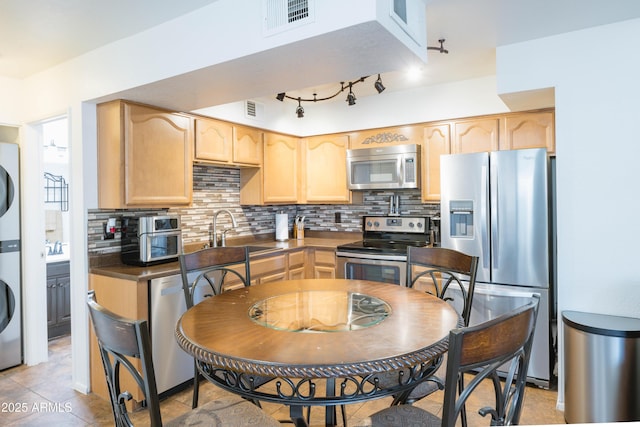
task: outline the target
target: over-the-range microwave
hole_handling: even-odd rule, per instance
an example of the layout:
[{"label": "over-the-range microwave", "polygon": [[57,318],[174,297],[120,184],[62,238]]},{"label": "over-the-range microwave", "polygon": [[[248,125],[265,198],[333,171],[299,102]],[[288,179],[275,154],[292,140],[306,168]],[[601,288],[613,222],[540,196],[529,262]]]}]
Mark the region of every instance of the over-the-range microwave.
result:
[{"label": "over-the-range microwave", "polygon": [[347,170],[348,188],[352,190],[383,189],[406,189],[419,188],[420,176],[420,146],[416,144],[354,149],[347,150]]}]

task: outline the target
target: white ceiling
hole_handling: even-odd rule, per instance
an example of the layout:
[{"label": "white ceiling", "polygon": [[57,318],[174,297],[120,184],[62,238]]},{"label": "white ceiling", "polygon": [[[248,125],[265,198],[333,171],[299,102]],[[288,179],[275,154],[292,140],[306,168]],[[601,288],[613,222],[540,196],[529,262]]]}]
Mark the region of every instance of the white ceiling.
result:
[{"label": "white ceiling", "polygon": [[[427,0],[427,29],[429,46],[437,46],[440,38],[446,39],[445,47],[450,53],[444,54],[429,50],[429,60],[416,81],[411,81],[401,71],[383,74],[383,81],[388,90],[403,90],[415,85],[428,85],[495,74],[495,47],[499,46],[628,19],[640,18],[640,1],[634,0]],[[211,3],[217,0],[160,1],[155,0],[0,0],[0,76],[23,78],[101,46],[144,30]],[[309,97],[315,91],[322,97],[335,90],[335,86],[303,86],[298,95]],[[358,86],[358,91],[373,93],[373,78]],[[256,89],[259,97],[285,88],[269,88]],[[345,80],[359,78],[357,74],[344,76]],[[233,79],[234,70],[229,68],[229,79]]]}]

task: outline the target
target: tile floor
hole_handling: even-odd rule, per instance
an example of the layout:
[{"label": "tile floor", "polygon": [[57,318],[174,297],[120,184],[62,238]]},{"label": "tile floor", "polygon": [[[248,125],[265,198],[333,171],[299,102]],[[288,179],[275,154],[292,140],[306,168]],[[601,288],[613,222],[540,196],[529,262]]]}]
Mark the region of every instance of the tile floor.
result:
[{"label": "tile floor", "polygon": [[[20,366],[0,372],[0,405],[1,419],[0,424],[9,426],[112,426],[113,422],[109,403],[93,394],[87,395],[74,391],[71,387],[71,370],[70,337],[63,337],[49,343],[49,362],[32,367]],[[565,424],[563,413],[555,409],[557,393],[553,390],[545,390],[534,387],[527,387],[521,424]],[[192,392],[190,388],[164,400],[161,404],[163,420],[167,421],[190,409],[190,405]],[[367,403],[347,405],[347,414],[349,425],[356,426],[359,420],[389,404],[388,398]],[[416,403],[417,405],[436,413],[441,411],[441,392]],[[262,408],[279,420],[287,420],[288,410],[280,405],[265,403]],[[210,384],[202,384],[200,402],[226,392]],[[489,425],[489,420],[482,418],[469,408],[469,427]],[[312,412],[311,426],[322,426],[324,411],[316,407]],[[136,426],[148,425],[145,410],[135,412],[132,418]]]}]

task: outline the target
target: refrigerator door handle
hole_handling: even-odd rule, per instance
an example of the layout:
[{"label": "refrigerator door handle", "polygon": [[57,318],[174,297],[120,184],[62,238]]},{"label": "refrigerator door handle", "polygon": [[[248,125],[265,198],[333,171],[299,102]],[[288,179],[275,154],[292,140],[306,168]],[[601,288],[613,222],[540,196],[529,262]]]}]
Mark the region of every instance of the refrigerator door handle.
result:
[{"label": "refrigerator door handle", "polygon": [[479,205],[481,229],[481,234],[483,267],[486,269],[490,268],[489,264],[490,258],[488,232],[490,228],[490,219],[487,211],[488,209],[488,200],[489,184],[487,166],[483,164],[482,169],[482,182],[480,187],[481,191],[481,196],[480,200],[481,206]]},{"label": "refrigerator door handle", "polygon": [[498,269],[500,257],[499,254],[499,238],[498,233],[500,222],[500,210],[499,206],[500,196],[500,184],[499,186],[498,167],[491,170],[492,176],[492,189],[493,193],[492,198],[494,205],[491,206],[496,208],[492,210],[491,237],[492,253],[493,269]]}]

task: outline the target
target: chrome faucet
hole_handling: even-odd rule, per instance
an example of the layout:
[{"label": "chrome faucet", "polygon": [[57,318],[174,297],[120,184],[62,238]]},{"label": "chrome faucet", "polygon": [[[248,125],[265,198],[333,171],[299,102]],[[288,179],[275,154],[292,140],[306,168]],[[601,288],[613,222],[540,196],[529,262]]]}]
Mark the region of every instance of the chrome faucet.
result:
[{"label": "chrome faucet", "polygon": [[[212,247],[218,247],[217,236],[217,219],[218,215],[222,213],[226,213],[230,216],[232,224],[232,228],[236,228],[237,224],[235,219],[232,213],[229,210],[223,209],[214,213],[213,218],[213,238]],[[226,244],[226,233],[232,229],[230,228],[224,230],[221,234],[221,245],[223,248]]]}]

